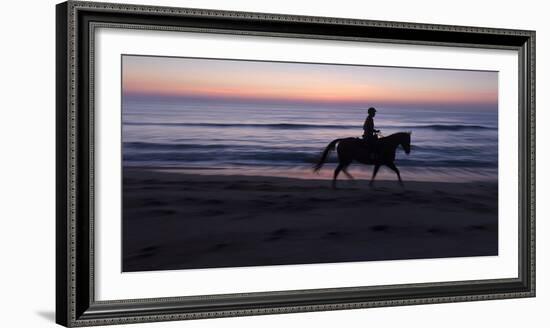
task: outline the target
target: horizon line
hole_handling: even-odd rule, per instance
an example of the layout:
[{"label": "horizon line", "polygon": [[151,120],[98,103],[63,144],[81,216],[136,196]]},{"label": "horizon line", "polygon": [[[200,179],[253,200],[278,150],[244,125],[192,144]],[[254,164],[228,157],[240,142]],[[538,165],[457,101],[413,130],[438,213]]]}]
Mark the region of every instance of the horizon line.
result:
[{"label": "horizon line", "polygon": [[417,102],[403,101],[363,100],[343,100],[309,99],[266,97],[252,97],[240,96],[218,95],[185,94],[181,93],[145,92],[125,91],[122,94],[121,100],[146,100],[144,99],[159,101],[163,100],[174,101],[180,100],[185,101],[224,102],[258,104],[265,103],[274,104],[297,105],[341,106],[352,107],[375,107],[379,106],[390,107],[444,107],[456,107],[461,106],[472,107],[476,109],[484,108],[485,109],[498,110],[498,98],[496,102],[490,101],[486,102],[478,101],[449,101],[445,102],[437,101],[430,102],[422,101]]}]

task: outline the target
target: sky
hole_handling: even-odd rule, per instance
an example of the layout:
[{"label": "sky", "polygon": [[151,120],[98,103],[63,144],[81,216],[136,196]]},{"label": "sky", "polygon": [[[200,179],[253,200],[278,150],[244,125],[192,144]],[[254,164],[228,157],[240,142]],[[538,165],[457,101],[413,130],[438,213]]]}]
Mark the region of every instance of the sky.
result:
[{"label": "sky", "polygon": [[485,109],[496,110],[498,105],[498,72],[373,66],[321,64],[190,58],[122,55],[122,87],[124,96],[168,97],[189,98],[216,101],[304,103],[338,105],[437,108]]}]

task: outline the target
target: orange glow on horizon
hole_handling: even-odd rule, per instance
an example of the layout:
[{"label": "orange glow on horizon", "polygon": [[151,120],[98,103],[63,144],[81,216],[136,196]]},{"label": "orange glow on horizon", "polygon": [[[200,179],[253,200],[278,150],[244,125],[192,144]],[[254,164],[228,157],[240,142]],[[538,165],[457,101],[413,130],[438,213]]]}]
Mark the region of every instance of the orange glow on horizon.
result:
[{"label": "orange glow on horizon", "polygon": [[[190,96],[210,98],[231,98],[249,100],[259,100],[263,99],[308,102],[321,102],[352,103],[357,102],[419,104],[459,104],[463,103],[494,104],[498,103],[498,75],[494,72],[487,72],[393,68],[388,67],[338,66],[304,64],[193,59],[170,59],[169,63],[155,57],[134,57],[130,56],[124,62],[122,79],[124,92],[128,94],[148,94],[164,96]],[[384,72],[391,72],[390,77]]]}]

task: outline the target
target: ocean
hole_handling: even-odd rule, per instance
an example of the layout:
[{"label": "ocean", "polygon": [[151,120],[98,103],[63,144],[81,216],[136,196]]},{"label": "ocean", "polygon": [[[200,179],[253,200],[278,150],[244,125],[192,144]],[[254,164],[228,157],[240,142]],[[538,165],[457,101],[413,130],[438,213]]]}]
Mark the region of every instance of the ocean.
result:
[{"label": "ocean", "polygon": [[[162,167],[204,174],[227,174],[277,176],[310,179],[331,178],[336,159],[336,153],[332,154],[326,167],[318,175],[312,172],[311,167],[327,144],[335,138],[360,137],[367,107],[300,104],[286,104],[202,101],[198,100],[139,98],[124,97],[122,114],[123,167]],[[497,110],[393,108],[378,107],[374,125],[386,136],[397,132],[412,131],[412,147],[409,156],[398,148],[396,162],[404,180],[429,181],[498,181],[498,114]],[[351,164],[350,173],[361,179],[369,179],[373,167],[360,164]],[[396,179],[393,171],[381,169],[379,179]]]}]

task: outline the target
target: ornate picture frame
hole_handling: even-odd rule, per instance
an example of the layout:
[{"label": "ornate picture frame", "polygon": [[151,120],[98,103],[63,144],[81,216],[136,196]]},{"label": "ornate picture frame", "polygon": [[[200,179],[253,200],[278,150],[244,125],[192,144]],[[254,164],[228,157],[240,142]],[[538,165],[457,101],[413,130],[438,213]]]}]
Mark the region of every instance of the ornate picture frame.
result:
[{"label": "ornate picture frame", "polygon": [[[405,305],[528,297],[535,297],[535,31],[439,25],[255,13],[72,1],[57,4],[56,49],[56,122],[57,126],[56,157],[56,322],[64,326],[85,326],[284,313],[335,310]],[[187,295],[153,298],[102,300],[96,298],[96,246],[94,164],[95,146],[94,131],[94,39],[97,28],[168,31],[183,31],[252,36],[381,43],[460,48],[501,49],[515,51],[518,57],[518,196],[517,222],[518,226],[518,277],[474,280],[329,288],[200,295]]]}]

